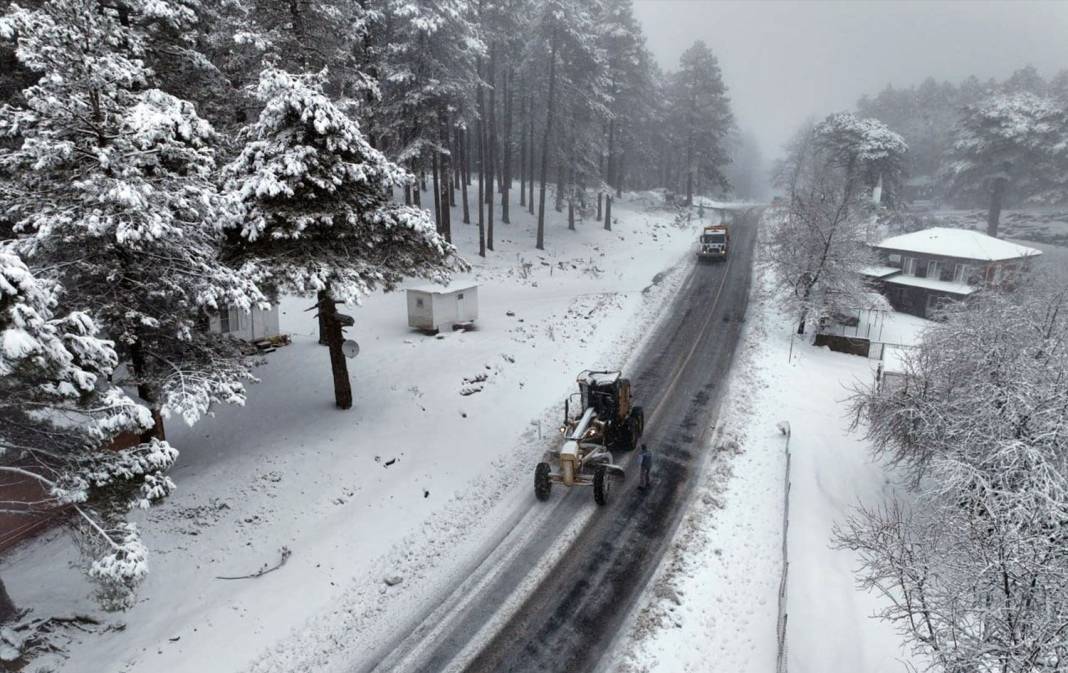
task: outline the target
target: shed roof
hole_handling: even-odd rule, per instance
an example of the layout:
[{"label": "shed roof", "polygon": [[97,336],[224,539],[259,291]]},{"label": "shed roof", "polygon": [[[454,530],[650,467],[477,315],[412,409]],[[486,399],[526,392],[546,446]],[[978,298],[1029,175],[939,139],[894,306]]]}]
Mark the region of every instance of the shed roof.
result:
[{"label": "shed roof", "polygon": [[911,276],[904,274],[884,279],[884,282],[894,284],[906,286],[915,287],[957,295],[967,296],[977,291],[976,287],[962,283],[952,282],[923,277]]},{"label": "shed roof", "polygon": [[432,284],[408,288],[409,291],[443,294],[472,289],[478,287],[478,283],[472,280],[455,280],[446,285]]},{"label": "shed roof", "polygon": [[871,266],[865,266],[859,269],[860,274],[866,276],[876,278],[885,278],[901,272],[901,269],[896,267],[877,265],[873,265]]},{"label": "shed roof", "polygon": [[974,230],[939,227],[935,227],[911,233],[888,238],[876,245],[877,248],[984,261],[1001,261],[1041,255],[1039,250],[995,238]]}]

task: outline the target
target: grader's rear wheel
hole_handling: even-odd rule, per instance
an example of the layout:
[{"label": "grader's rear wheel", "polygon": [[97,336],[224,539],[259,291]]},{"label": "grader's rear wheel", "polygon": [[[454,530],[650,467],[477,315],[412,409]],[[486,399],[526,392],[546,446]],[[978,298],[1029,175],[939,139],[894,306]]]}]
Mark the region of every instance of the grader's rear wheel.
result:
[{"label": "grader's rear wheel", "polygon": [[595,502],[599,505],[605,505],[608,500],[611,482],[605,465],[598,465],[595,471],[593,485]]},{"label": "grader's rear wheel", "polygon": [[551,469],[549,463],[541,462],[536,467],[534,481],[534,487],[536,498],[541,501],[546,501],[549,497],[551,489],[551,482],[550,475]]},{"label": "grader's rear wheel", "polygon": [[638,429],[638,433],[639,437],[644,434],[644,427],[645,425],[644,410],[642,406],[636,406],[632,408],[630,415],[635,421]]}]

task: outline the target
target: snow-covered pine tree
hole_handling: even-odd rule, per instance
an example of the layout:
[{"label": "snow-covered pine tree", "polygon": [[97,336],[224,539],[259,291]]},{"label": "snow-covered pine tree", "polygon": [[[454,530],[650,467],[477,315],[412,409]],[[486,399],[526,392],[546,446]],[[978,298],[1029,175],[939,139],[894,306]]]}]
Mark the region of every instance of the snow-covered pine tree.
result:
[{"label": "snow-covered pine tree", "polygon": [[133,524],[123,518],[129,504],[144,507],[168,494],[174,486],[165,473],[177,457],[177,451],[157,438],[131,448],[105,450],[101,448],[122,431],[139,431],[152,427],[152,414],[106,380],[119,362],[112,343],[98,337],[95,322],[83,312],[54,315],[60,293],[58,284],[34,276],[21,259],[6,247],[0,249],[0,476],[10,479],[31,479],[40,483],[45,496],[33,504],[0,502],[0,512],[24,516],[34,510],[72,505],[96,557],[88,572],[100,584],[104,604],[113,608],[127,605],[134,589],[147,573],[146,551]]},{"label": "snow-covered pine tree", "polygon": [[388,144],[382,146],[397,163],[416,169],[431,160],[437,195],[437,228],[447,239],[451,239],[451,220],[447,193],[449,166],[454,159],[450,141],[453,125],[474,117],[467,104],[472,100],[478,81],[475,69],[476,59],[485,53],[485,48],[471,19],[470,3],[466,0],[389,0],[385,13],[392,30],[383,65],[383,99],[378,118],[382,133]]},{"label": "snow-covered pine tree", "polygon": [[[121,384],[134,386],[155,417],[154,434],[163,439],[163,416],[177,413],[191,424],[218,401],[243,403],[244,381],[251,378],[249,365],[232,339],[208,332],[204,324],[209,313],[230,306],[245,310],[264,300],[253,281],[220,263],[221,224],[229,216],[214,186],[213,131],[190,104],[157,89],[144,88],[147,74],[141,59],[145,36],[128,25],[119,9],[90,0],[49,0],[33,11],[16,7],[0,20],[0,35],[16,42],[18,59],[42,77],[24,92],[25,107],[0,107],[0,135],[15,141],[0,148],[0,173],[6,176],[3,207],[19,235],[17,248],[28,262],[59,278],[70,294],[91,312],[128,366]],[[154,0],[146,6],[157,14],[167,2]]]},{"label": "snow-covered pine tree", "polygon": [[325,316],[338,408],[351,408],[352,398],[342,347],[341,326],[336,317],[336,303],[355,301],[378,288],[392,289],[407,275],[445,281],[451,270],[466,267],[421,209],[392,204],[392,188],[409,184],[411,176],[368,144],[358,125],[321,91],[325,75],[295,75],[269,67],[262,73],[256,94],[265,106],[258,119],[244,131],[245,146],[239,156],[226,168],[229,191],[244,209],[244,219],[236,229],[232,255],[236,260],[256,267],[279,289],[304,296],[318,296],[318,309]]},{"label": "snow-covered pine tree", "polygon": [[989,199],[987,234],[997,237],[1001,213],[1010,185],[1020,199],[1040,203],[1054,203],[1068,201],[1068,112],[1054,100],[1027,92],[990,94],[977,103],[967,107],[958,126],[947,171],[951,193],[981,195]]},{"label": "snow-covered pine tree", "polygon": [[[590,94],[580,84],[587,75],[598,76],[601,71],[601,64],[594,53],[596,43],[590,4],[577,0],[546,0],[541,6],[537,15],[529,60],[533,67],[542,69],[546,76],[545,93],[545,121],[539,150],[540,157],[536,244],[536,248],[544,250],[545,222],[545,202],[550,164],[561,161],[560,140],[564,136],[554,126],[570,122],[571,118],[558,119],[565,106],[560,101],[574,102],[564,96],[583,96]],[[592,73],[575,71],[579,64],[593,64],[597,69]]]},{"label": "snow-covered pine tree", "polygon": [[848,205],[853,201],[865,201],[878,184],[882,184],[882,201],[892,207],[896,206],[904,174],[904,163],[908,148],[902,137],[878,120],[858,117],[852,113],[844,112],[830,115],[815,127],[815,141],[821,150],[843,170],[843,189],[847,191],[843,201]]},{"label": "snow-covered pine tree", "polygon": [[[642,95],[642,86],[651,85],[642,33],[634,14],[631,0],[602,0],[594,19],[600,48],[604,54],[604,76],[606,80],[607,133],[605,138],[603,179],[610,192],[614,186],[618,198],[622,189],[623,157],[625,150],[624,139],[632,137],[637,115],[646,101]],[[605,228],[610,230],[610,222],[606,219]]]},{"label": "snow-covered pine tree", "polygon": [[673,74],[670,90],[670,117],[677,153],[683,157],[683,167],[687,197],[686,205],[692,205],[696,179],[726,190],[729,186],[721,168],[730,161],[725,142],[734,124],[728,95],[716,57],[703,41],[697,41],[681,55],[678,71]]}]

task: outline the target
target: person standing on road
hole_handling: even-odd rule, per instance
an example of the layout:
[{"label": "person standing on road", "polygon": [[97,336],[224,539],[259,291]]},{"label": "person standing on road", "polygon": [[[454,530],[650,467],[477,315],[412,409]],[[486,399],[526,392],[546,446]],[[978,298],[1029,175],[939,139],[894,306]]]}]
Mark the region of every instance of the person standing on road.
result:
[{"label": "person standing on road", "polygon": [[639,489],[644,489],[649,486],[651,463],[652,465],[652,456],[648,449],[646,444],[642,443],[638,457],[639,469]]}]

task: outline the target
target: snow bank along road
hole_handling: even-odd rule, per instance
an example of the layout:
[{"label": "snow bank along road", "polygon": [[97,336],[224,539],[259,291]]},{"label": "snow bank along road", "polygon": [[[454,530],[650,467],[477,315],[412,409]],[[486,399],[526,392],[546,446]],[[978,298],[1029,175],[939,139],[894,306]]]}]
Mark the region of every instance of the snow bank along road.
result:
[{"label": "snow bank along road", "polygon": [[441,604],[429,606],[403,638],[391,644],[356,671],[592,671],[655,568],[693,484],[708,438],[702,435],[718,409],[721,384],[725,384],[747,306],[753,249],[759,210],[740,212],[732,229],[733,248],[727,263],[694,266],[656,332],[650,336],[630,372],[637,403],[646,406],[646,441],[654,453],[653,489],[638,491],[635,467],[624,484],[617,485],[606,508],[594,508],[590,489],[555,487],[548,503],[536,503],[507,527],[467,578]]}]

